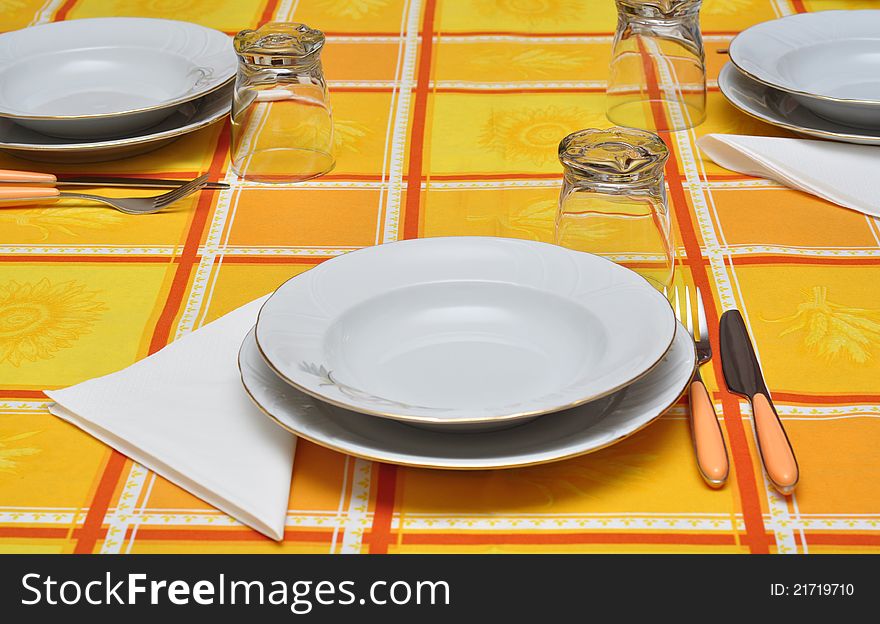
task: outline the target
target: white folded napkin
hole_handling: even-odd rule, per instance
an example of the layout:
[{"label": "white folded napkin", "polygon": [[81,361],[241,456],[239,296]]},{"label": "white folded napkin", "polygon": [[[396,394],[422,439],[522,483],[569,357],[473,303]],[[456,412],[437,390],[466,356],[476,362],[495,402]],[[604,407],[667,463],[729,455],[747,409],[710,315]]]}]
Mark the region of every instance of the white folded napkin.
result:
[{"label": "white folded napkin", "polygon": [[276,426],[251,403],[240,382],[236,356],[243,339],[254,323],[265,297],[241,307],[121,371],[60,390],[44,392],[57,403],[50,406],[50,411],[247,525],[276,540],[283,539],[296,437]]},{"label": "white folded napkin", "polygon": [[698,146],[715,162],[721,166],[744,174],[771,179],[790,187],[810,193],[842,206],[873,216],[880,216],[880,147],[818,140],[719,134],[709,134],[698,140]]}]

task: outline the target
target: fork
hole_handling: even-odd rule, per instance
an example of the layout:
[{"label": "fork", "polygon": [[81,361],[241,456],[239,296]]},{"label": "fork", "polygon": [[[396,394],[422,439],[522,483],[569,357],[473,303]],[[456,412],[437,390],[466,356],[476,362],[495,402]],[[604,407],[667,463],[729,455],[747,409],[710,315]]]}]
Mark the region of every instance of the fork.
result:
[{"label": "fork", "polygon": [[705,311],[700,289],[696,288],[696,306],[692,305],[691,290],[686,284],[684,287],[676,286],[670,296],[668,289],[664,288],[664,293],[673,305],[676,316],[689,332],[694,341],[697,355],[697,367],[689,390],[691,433],[699,470],[704,480],[710,487],[717,488],[721,487],[726,483],[729,473],[729,460],[720,424],[717,418],[712,401],[700,374],[699,367],[710,361],[712,355]]},{"label": "fork", "polygon": [[106,204],[124,213],[134,215],[155,213],[175,202],[186,197],[203,188],[207,184],[208,174],[205,174],[166,193],[157,196],[143,197],[119,198],[77,193],[63,193],[52,187],[6,187],[0,188],[0,200],[4,201],[17,200],[33,200],[50,198],[77,198]]}]

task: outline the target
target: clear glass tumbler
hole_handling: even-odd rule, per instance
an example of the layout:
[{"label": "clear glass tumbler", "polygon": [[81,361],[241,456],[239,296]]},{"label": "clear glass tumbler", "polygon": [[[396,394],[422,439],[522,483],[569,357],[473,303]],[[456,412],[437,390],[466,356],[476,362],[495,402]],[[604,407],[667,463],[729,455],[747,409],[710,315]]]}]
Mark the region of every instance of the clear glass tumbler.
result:
[{"label": "clear glass tumbler", "polygon": [[322,175],[331,170],[335,163],[332,115],[328,91],[319,55],[325,41],[324,34],[303,24],[270,22],[255,30],[243,30],[235,36],[234,45],[239,61],[232,107],[232,165],[235,172],[246,179],[260,182],[281,183],[302,181]]},{"label": "clear glass tumbler", "polygon": [[606,113],[609,120],[618,125],[657,131],[674,131],[693,127],[705,120],[706,100],[706,78],[704,50],[699,22],[700,0],[617,0],[618,24],[613,46],[606,97]]},{"label": "clear glass tumbler", "polygon": [[674,237],[668,210],[664,177],[664,166],[669,155],[668,149],[660,137],[648,131],[618,127],[609,129],[587,129],[570,134],[560,142],[558,156],[564,168],[564,177],[556,216],[555,241],[558,245],[603,256],[638,272],[659,289],[672,284],[675,256]]}]

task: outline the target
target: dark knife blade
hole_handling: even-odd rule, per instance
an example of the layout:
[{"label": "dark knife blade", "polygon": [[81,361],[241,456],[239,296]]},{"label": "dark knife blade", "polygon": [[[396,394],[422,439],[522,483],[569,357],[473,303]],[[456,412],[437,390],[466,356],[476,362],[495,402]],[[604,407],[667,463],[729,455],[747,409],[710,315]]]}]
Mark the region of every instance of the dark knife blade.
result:
[{"label": "dark knife blade", "polygon": [[791,494],[799,481],[799,469],[791,443],[771,399],[742,316],[738,310],[728,310],[722,316],[720,322],[720,347],[723,373],[728,390],[749,398],[752,408],[752,415],[758,446],[767,476],[779,492],[785,495]]},{"label": "dark knife blade", "polygon": [[[116,187],[161,188],[176,188],[185,184],[190,180],[183,180],[127,177],[113,176],[103,177],[95,176],[75,177],[62,175],[57,177],[56,186]],[[229,188],[228,183],[216,182],[208,182],[204,188],[217,190]]]},{"label": "dark knife blade", "polygon": [[759,393],[769,395],[763,375],[741,313],[736,309],[725,311],[720,320],[720,347],[723,373],[728,389],[732,392],[750,398]]}]

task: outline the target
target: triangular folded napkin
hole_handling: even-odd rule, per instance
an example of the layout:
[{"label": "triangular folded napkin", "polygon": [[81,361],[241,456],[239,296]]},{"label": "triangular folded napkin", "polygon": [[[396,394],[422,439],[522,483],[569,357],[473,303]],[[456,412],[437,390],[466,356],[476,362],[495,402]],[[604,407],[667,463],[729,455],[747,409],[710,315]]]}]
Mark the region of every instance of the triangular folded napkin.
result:
[{"label": "triangular folded napkin", "polygon": [[719,134],[709,134],[698,140],[698,145],[717,165],[745,174],[774,180],[790,187],[810,193],[842,206],[873,216],[880,216],[880,147],[818,140]]},{"label": "triangular folded napkin", "polygon": [[283,539],[296,438],[275,425],[252,404],[241,385],[236,356],[242,341],[253,325],[265,297],[245,305],[121,371],[62,389],[44,393],[55,401],[50,411],[247,525],[276,540]]}]

